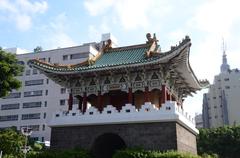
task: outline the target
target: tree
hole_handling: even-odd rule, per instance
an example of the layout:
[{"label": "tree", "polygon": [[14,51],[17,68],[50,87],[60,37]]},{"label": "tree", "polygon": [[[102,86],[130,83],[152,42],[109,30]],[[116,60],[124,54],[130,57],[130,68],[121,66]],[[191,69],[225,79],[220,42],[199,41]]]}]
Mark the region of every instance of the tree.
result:
[{"label": "tree", "polygon": [[201,129],[197,140],[198,148],[198,152],[199,154],[208,153],[214,153],[218,154],[220,158],[235,158],[240,156],[240,152],[239,154],[240,148],[240,126],[230,127],[231,126],[227,126],[223,127],[208,129]]},{"label": "tree", "polygon": [[14,77],[18,76],[23,70],[23,66],[19,64],[15,54],[8,53],[3,50],[0,47],[0,98],[5,96],[13,89],[17,89],[21,87],[21,82]]},{"label": "tree", "polygon": [[34,53],[38,53],[42,51],[42,47],[40,46],[36,46],[38,47],[34,48]]},{"label": "tree", "polygon": [[21,149],[24,145],[25,141],[25,136],[24,136],[16,131],[16,129],[10,128],[6,128],[8,129],[0,130],[0,148],[3,152],[3,155],[11,155],[17,157],[22,157],[23,153]]}]

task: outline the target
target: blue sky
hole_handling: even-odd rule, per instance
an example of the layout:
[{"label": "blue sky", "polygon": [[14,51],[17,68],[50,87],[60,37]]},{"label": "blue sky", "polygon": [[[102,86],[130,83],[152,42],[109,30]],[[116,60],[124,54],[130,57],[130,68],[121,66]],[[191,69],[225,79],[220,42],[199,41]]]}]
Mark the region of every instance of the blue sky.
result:
[{"label": "blue sky", "polygon": [[[102,33],[110,32],[116,37],[119,46],[143,43],[146,41],[145,36],[147,32],[156,33],[160,45],[163,51],[168,51],[172,45],[176,45],[185,35],[189,35],[192,41],[190,60],[191,65],[196,75],[200,79],[207,79],[212,83],[214,75],[218,74],[220,70],[222,51],[222,38],[224,38],[227,44],[227,55],[231,68],[240,68],[240,60],[239,56],[240,50],[240,14],[239,10],[240,2],[237,0],[204,0],[200,1],[186,0],[89,0],[76,1],[62,0],[52,1],[44,0],[0,0],[0,46],[4,48],[17,47],[31,51],[37,46],[41,46],[44,50],[77,45],[93,41],[99,41]],[[188,97],[185,102],[185,109],[191,113],[201,112],[202,96],[203,90],[193,97]]]}]

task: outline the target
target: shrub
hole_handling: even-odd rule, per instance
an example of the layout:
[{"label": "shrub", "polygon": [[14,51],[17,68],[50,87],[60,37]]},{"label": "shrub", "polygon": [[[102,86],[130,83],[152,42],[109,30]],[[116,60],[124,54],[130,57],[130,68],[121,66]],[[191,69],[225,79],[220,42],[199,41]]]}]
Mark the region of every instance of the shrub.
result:
[{"label": "shrub", "polygon": [[36,153],[32,153],[28,154],[27,158],[92,158],[90,153],[88,151],[80,149],[75,149],[73,150],[47,150],[42,152]]},{"label": "shrub", "polygon": [[195,155],[188,153],[184,153],[173,151],[162,152],[158,151],[149,151],[141,149],[124,149],[126,150],[121,150],[116,152],[113,156],[113,158],[218,158],[213,156],[205,154],[205,157],[203,157]]}]

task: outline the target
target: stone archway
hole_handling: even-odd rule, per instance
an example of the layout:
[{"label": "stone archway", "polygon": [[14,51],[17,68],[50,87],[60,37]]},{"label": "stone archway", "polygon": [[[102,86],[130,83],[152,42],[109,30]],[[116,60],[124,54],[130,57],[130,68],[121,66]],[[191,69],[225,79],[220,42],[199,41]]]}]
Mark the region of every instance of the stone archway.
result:
[{"label": "stone archway", "polygon": [[94,158],[112,158],[113,155],[116,150],[123,149],[127,146],[126,145],[124,141],[119,135],[112,133],[106,133],[101,135],[96,138],[93,144],[92,149],[91,149],[94,156]]}]

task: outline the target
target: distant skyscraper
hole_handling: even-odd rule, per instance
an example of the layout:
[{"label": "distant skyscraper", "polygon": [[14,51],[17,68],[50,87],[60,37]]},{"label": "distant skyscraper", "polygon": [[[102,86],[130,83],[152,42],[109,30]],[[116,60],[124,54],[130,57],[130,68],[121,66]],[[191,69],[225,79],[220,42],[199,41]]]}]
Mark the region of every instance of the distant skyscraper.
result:
[{"label": "distant skyscraper", "polygon": [[217,127],[225,125],[233,125],[240,124],[240,103],[239,105],[240,99],[240,73],[238,69],[232,69],[231,71],[230,67],[227,62],[227,57],[226,52],[224,47],[223,50],[223,54],[222,59],[221,70],[220,74],[216,75],[214,79],[214,83],[209,87],[209,91],[203,95],[203,127],[208,128]]}]

